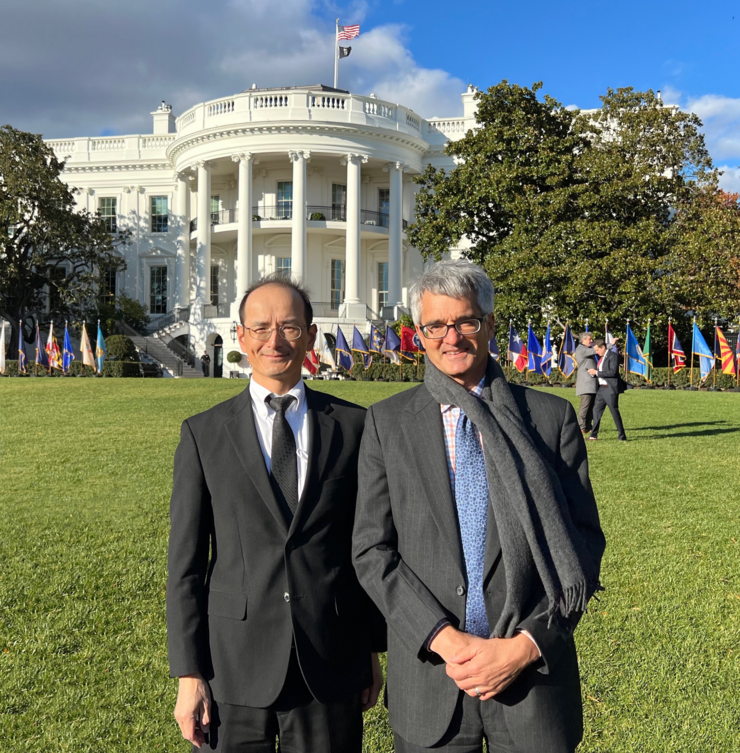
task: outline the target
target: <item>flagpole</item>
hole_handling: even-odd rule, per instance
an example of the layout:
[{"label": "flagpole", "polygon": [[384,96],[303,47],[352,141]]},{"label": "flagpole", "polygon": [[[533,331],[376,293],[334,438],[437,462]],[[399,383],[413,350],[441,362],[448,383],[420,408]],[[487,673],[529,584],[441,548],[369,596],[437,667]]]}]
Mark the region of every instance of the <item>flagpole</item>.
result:
[{"label": "flagpole", "polygon": [[718,319],[716,316],[714,320],[715,326],[714,341],[713,356],[714,354],[713,363],[713,388],[717,389],[716,388],[716,362],[717,358],[716,353],[717,347],[717,325]]},{"label": "flagpole", "polygon": [[335,38],[334,59],[334,88],[336,89],[338,86],[338,40],[339,20],[337,17],[336,22]]},{"label": "flagpole", "polygon": [[[670,389],[670,379],[672,367],[671,359],[672,355],[672,350],[673,346],[670,340],[670,334],[669,334],[668,343],[668,358],[667,381],[668,386]],[[671,327],[671,317],[669,315],[668,319],[669,331],[670,332]]]},{"label": "flagpole", "polygon": [[[625,340],[625,354],[624,358],[625,380],[629,379],[628,378],[629,373],[629,364],[628,359],[629,357],[627,344],[628,334],[627,332]],[[629,331],[630,319],[626,319],[628,331]]]},{"label": "flagpole", "polygon": [[[529,347],[527,347],[528,352],[527,365],[525,373],[525,384],[528,383],[529,367]],[[529,319],[528,322],[528,333],[527,331],[528,344],[529,346],[529,331],[531,327],[531,319]]]},{"label": "flagpole", "polygon": [[[735,357],[736,377],[736,387],[740,387],[740,357],[736,358]],[[740,350],[738,346],[738,342],[740,342],[740,319],[739,321],[738,332],[736,344],[736,355]]]},{"label": "flagpole", "polygon": [[693,387],[693,374],[694,352],[694,345],[696,322],[696,317],[693,317],[692,340],[692,353],[691,357],[690,378],[690,387]]},{"label": "flagpole", "polygon": [[511,338],[511,330],[513,321],[514,320],[510,319],[510,324],[507,343],[507,381],[510,381],[511,357],[511,351],[509,346]]}]

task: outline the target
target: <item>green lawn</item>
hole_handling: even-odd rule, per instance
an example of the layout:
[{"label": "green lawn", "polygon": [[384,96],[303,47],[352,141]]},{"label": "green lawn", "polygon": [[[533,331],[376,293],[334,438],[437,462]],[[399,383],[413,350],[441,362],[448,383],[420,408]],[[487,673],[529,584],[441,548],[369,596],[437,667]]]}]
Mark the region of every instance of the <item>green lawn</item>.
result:
[{"label": "green lawn", "polygon": [[[164,610],[168,508],[172,462],[181,420],[237,393],[245,382],[197,380],[0,379],[0,736],[2,753],[118,753],[123,750],[186,751],[172,716],[177,685],[167,677]],[[584,752],[737,752],[739,735],[740,649],[740,394],[634,391],[623,396],[623,413],[630,442],[619,444],[608,416],[599,443],[589,443],[592,475],[608,543],[602,574],[606,590],[577,629],[586,717]],[[366,406],[396,391],[397,385],[323,382],[317,386]],[[367,751],[377,753],[393,750],[383,711],[368,717]],[[573,399],[573,390],[553,390]]]}]

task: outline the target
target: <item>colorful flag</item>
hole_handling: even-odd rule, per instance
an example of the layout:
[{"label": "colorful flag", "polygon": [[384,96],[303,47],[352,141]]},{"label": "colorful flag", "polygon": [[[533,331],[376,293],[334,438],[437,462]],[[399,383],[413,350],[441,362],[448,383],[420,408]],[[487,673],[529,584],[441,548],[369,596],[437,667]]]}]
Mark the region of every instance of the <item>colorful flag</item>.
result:
[{"label": "colorful flag", "polygon": [[38,322],[36,328],[37,328],[35,348],[36,352],[35,363],[49,370],[49,360],[41,340]]},{"label": "colorful flag", "polygon": [[528,359],[528,370],[535,373],[542,373],[542,352],[541,347],[531,327],[531,323],[528,323],[528,339],[527,343]]},{"label": "colorful flag", "polygon": [[401,340],[392,328],[388,324],[386,328],[384,344],[384,352],[390,361],[396,365],[401,365],[400,356]]},{"label": "colorful flag", "polygon": [[373,352],[382,355],[383,351],[382,349],[383,345],[383,338],[379,331],[371,323],[370,328],[370,333],[368,347],[370,352]]},{"label": "colorful flag", "polygon": [[55,368],[61,371],[62,367],[60,350],[53,332],[53,323],[51,323],[47,340],[46,349],[49,364],[49,368]]},{"label": "colorful flag", "polygon": [[735,358],[737,370],[737,373],[740,374],[740,329],[739,329],[737,338],[735,354]]},{"label": "colorful flag", "polygon": [[340,327],[337,326],[336,344],[335,351],[336,364],[350,373],[353,365],[353,359],[351,351],[345,337],[342,332]]},{"label": "colorful flag", "polygon": [[316,374],[318,370],[318,358],[313,350],[309,350],[306,354],[302,365],[312,376]]},{"label": "colorful flag", "polygon": [[70,365],[75,358],[72,348],[71,342],[67,326],[65,322],[65,334],[63,346],[64,348],[63,354],[62,369],[64,374],[68,373]]},{"label": "colorful flag", "polygon": [[345,26],[337,25],[337,36],[338,40],[350,40],[359,36],[360,32],[360,24],[350,25]]},{"label": "colorful flag", "polygon": [[642,352],[644,356],[646,364],[646,372],[645,376],[648,382],[652,382],[653,370],[653,363],[651,339],[650,320],[648,320],[648,325],[645,342]]},{"label": "colorful flag", "polygon": [[97,371],[101,374],[103,373],[103,367],[107,353],[105,343],[100,325],[100,321],[98,319],[98,328],[96,348]]},{"label": "colorful flag", "polygon": [[26,374],[27,372],[26,366],[27,362],[27,355],[26,353],[22,330],[22,323],[19,322],[19,333],[18,356],[18,374]]},{"label": "colorful flag", "polygon": [[617,352],[617,348],[615,339],[609,330],[608,325],[608,319],[605,323],[605,336],[604,338],[607,349],[608,349],[616,353]]},{"label": "colorful flag", "polygon": [[686,366],[686,359],[684,351],[679,341],[670,321],[669,320],[668,329],[668,345],[669,359],[672,359],[673,372],[676,373]]},{"label": "colorful flag", "polygon": [[628,323],[627,326],[626,344],[627,362],[626,373],[635,373],[647,378],[647,362],[636,338]]},{"label": "colorful flag", "polygon": [[97,366],[93,354],[86,328],[86,323],[83,321],[83,325],[80,345],[83,365],[90,366],[97,372]]},{"label": "colorful flag", "polygon": [[722,365],[722,373],[735,376],[736,372],[735,370],[734,355],[721,329],[715,325],[715,357],[719,359]]},{"label": "colorful flag", "polygon": [[372,363],[372,357],[363,338],[355,325],[353,328],[353,337],[352,352],[358,352],[362,355],[364,367],[367,371]]},{"label": "colorful flag", "polygon": [[541,373],[546,376],[549,377],[551,373],[554,356],[551,339],[550,325],[548,322],[545,338],[543,344],[543,350],[541,364]]},{"label": "colorful flag", "polygon": [[493,360],[500,361],[500,353],[498,345],[496,339],[495,334],[489,342],[488,346],[490,355],[495,359]]},{"label": "colorful flag", "polygon": [[528,354],[526,345],[522,341],[515,329],[512,322],[510,321],[508,352],[508,361],[513,364],[520,373],[526,368],[528,361]]},{"label": "colorful flag", "polygon": [[6,368],[6,360],[5,337],[5,320],[3,320],[0,329],[0,374],[5,374]]},{"label": "colorful flag", "polygon": [[401,347],[400,352],[402,357],[412,361],[416,361],[416,354],[420,351],[415,338],[416,333],[414,329],[402,325],[401,332]]},{"label": "colorful flag", "polygon": [[695,321],[693,325],[692,352],[699,354],[701,381],[705,380],[711,372],[714,365],[714,355],[706,342]]},{"label": "colorful flag", "polygon": [[335,361],[332,352],[331,346],[326,335],[320,327],[317,329],[316,345],[318,352],[319,362],[329,366],[333,369],[335,368]]},{"label": "colorful flag", "polygon": [[558,367],[562,374],[567,378],[573,374],[577,364],[575,357],[575,342],[568,322],[566,326],[561,347],[558,362]]}]

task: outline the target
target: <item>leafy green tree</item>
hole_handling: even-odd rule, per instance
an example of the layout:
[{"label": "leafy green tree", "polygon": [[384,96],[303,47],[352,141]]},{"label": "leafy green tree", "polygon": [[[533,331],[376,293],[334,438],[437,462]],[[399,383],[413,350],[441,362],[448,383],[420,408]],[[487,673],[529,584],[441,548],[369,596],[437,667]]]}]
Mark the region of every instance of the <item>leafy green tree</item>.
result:
[{"label": "leafy green tree", "polygon": [[540,83],[528,88],[503,82],[478,95],[477,127],[445,148],[458,165],[448,174],[431,166],[417,180],[416,221],[409,229],[409,239],[426,256],[438,259],[465,238],[472,245],[465,255],[484,266],[496,286],[498,329],[501,336],[509,317],[522,329],[529,318],[541,330],[550,318],[563,325],[569,319],[577,330],[586,317],[593,323],[609,318],[612,330],[623,335],[625,318],[644,320],[666,306],[660,281],[674,241],[675,206],[690,199],[699,186],[712,186],[717,178],[695,116],[663,106],[651,91],[643,93],[630,89],[608,90],[596,114],[568,110],[550,96],[539,97]]},{"label": "leafy green tree", "polygon": [[126,265],[115,250],[128,242],[129,234],[126,230],[112,237],[100,216],[75,209],[74,191],[59,178],[64,165],[38,135],[23,132],[6,125],[0,128],[0,315],[10,322],[17,342],[19,326],[23,328],[25,339],[30,342],[33,337],[33,323],[49,300],[52,319],[79,318],[94,298],[100,269],[122,269]]},{"label": "leafy green tree", "polygon": [[138,332],[145,332],[146,328],[150,321],[147,307],[136,300],[124,294],[120,294],[116,297],[100,296],[98,300],[90,309],[86,317],[88,321],[100,320],[103,332],[110,335],[116,331],[116,323],[121,320]]}]

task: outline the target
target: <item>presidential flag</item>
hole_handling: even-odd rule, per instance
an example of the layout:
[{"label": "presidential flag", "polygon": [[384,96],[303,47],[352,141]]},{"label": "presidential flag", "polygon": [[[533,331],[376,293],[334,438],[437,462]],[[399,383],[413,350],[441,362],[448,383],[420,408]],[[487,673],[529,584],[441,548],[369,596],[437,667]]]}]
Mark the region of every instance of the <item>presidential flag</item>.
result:
[{"label": "presidential flag", "polygon": [[381,355],[383,354],[383,337],[377,329],[371,323],[370,328],[369,342],[368,345],[369,351]]},{"label": "presidential flag", "polygon": [[672,365],[673,372],[676,373],[686,366],[686,358],[685,353],[679,341],[670,321],[669,320],[668,329],[668,347],[669,359]]},{"label": "presidential flag", "polygon": [[362,357],[365,370],[369,369],[369,368],[372,363],[372,357],[363,338],[355,325],[353,328],[353,338],[352,351],[360,353]]},{"label": "presidential flag", "polygon": [[735,376],[736,372],[735,370],[734,355],[721,329],[715,324],[715,350],[714,348],[715,357],[720,360],[722,367],[722,373]]},{"label": "presidential flag", "polygon": [[714,366],[714,354],[709,347],[698,327],[694,319],[693,327],[692,346],[692,351],[698,355],[700,360],[700,372],[702,381],[708,377]]},{"label": "presidential flag", "polygon": [[86,323],[83,321],[83,325],[80,345],[83,365],[89,366],[95,371],[97,372],[97,367],[89,339],[86,329]]},{"label": "presidential flag", "polygon": [[528,338],[527,342],[528,360],[528,370],[535,373],[542,373],[542,349],[531,327],[531,323],[528,323]]},{"label": "presidential flag", "polygon": [[572,375],[577,365],[575,357],[575,342],[568,323],[567,322],[560,351],[558,362],[558,367],[562,374],[567,378]]},{"label": "presidential flag", "polygon": [[400,366],[401,362],[400,357],[401,340],[392,328],[387,324],[385,334],[384,347],[383,351],[390,361],[394,364]]},{"label": "presidential flag", "polygon": [[41,366],[49,371],[49,360],[41,340],[39,325],[37,322],[36,329],[36,338],[35,349],[36,351],[35,362],[37,366]]},{"label": "presidential flag", "polygon": [[548,322],[545,338],[543,344],[543,349],[541,363],[541,373],[549,378],[551,373],[554,356],[552,345],[550,325]]},{"label": "presidential flag", "polygon": [[639,374],[647,379],[647,362],[636,338],[631,328],[628,323],[627,328],[626,341],[627,365],[626,370],[627,374],[632,373]]},{"label": "presidential flag", "polygon": [[528,353],[526,345],[522,341],[515,329],[511,320],[510,321],[508,351],[508,361],[513,364],[520,373],[526,368],[528,361]]},{"label": "presidential flag", "polygon": [[353,364],[352,352],[340,327],[337,325],[336,345],[335,352],[336,364],[345,369],[348,373],[351,371]]},{"label": "presidential flag", "polygon": [[22,330],[22,325],[19,321],[19,332],[18,355],[18,374],[27,374],[27,357]]},{"label": "presidential flag", "polygon": [[100,321],[98,319],[98,331],[97,335],[96,350],[97,370],[101,375],[103,372],[103,367],[107,353],[105,343],[100,325]]},{"label": "presidential flag", "polygon": [[488,343],[489,354],[497,361],[501,360],[500,359],[500,353],[498,345],[496,339],[495,334]]}]

